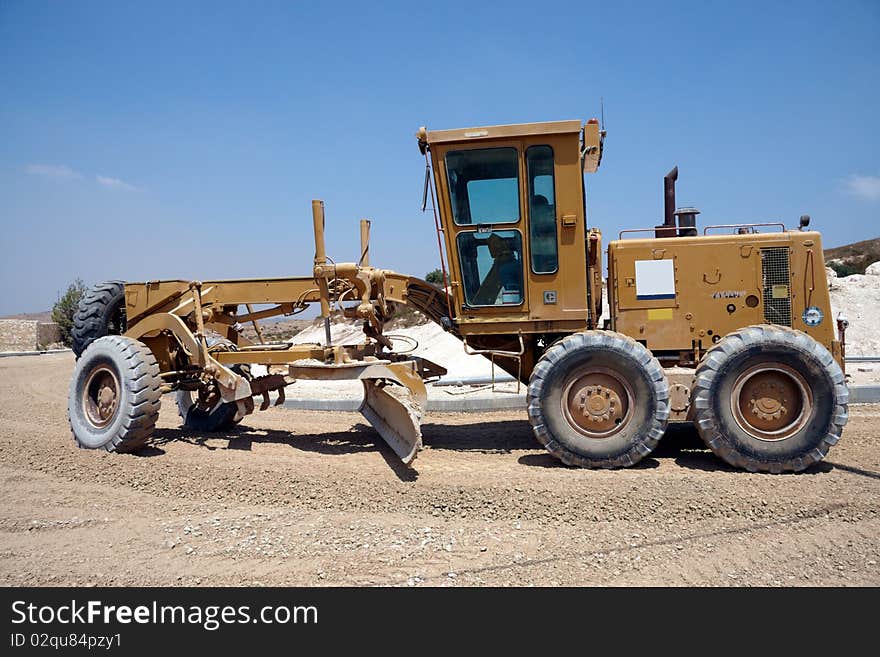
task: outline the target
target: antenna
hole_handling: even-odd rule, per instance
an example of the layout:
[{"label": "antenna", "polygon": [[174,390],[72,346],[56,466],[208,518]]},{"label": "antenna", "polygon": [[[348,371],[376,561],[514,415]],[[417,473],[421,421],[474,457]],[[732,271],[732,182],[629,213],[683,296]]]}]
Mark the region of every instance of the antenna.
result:
[{"label": "antenna", "polygon": [[605,129],[604,108],[604,97],[600,97],[600,108],[601,124],[601,128],[604,132]]}]

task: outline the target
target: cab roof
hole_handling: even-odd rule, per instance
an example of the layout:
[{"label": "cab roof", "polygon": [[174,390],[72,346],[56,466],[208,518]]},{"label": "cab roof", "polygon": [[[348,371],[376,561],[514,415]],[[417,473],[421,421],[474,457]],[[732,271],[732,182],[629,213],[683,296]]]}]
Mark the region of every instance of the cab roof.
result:
[{"label": "cab roof", "polygon": [[425,141],[429,144],[474,141],[485,139],[510,138],[537,135],[579,133],[583,123],[579,120],[558,121],[518,124],[500,125],[458,129],[425,131]]}]

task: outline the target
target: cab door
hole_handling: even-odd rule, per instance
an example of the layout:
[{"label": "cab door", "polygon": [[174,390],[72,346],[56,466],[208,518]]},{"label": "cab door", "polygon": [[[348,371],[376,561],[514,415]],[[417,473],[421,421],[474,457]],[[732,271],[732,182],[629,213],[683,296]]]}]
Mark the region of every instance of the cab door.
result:
[{"label": "cab door", "polygon": [[525,241],[523,236],[524,214],[524,201],[521,181],[525,178],[521,144],[517,142],[503,142],[481,147],[451,145],[439,152],[435,170],[440,180],[439,188],[448,190],[448,194],[442,196],[444,215],[452,220],[447,222],[447,246],[454,278],[462,290],[456,297],[458,317],[478,315],[521,315],[528,312],[528,300]]}]

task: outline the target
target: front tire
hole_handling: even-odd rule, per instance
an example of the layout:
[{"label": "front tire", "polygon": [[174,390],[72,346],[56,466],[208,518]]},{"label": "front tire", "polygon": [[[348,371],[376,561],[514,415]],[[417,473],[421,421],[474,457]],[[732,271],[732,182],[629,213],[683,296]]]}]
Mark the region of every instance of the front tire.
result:
[{"label": "front tire", "polygon": [[615,468],[632,466],[651,453],[663,435],[668,422],[669,408],[669,386],[662,368],[647,348],[624,335],[609,331],[587,331],[568,336],[556,342],[541,357],[530,378],[527,396],[529,419],[536,437],[549,452],[568,465],[593,468]]},{"label": "front tire", "polygon": [[703,440],[714,453],[732,466],[755,472],[798,472],[822,460],[840,437],[847,420],[848,393],[843,372],[828,350],[807,334],[790,328],[774,325],[754,325],[728,334],[706,353],[697,369],[692,398],[696,426]]},{"label": "front tire", "polygon": [[157,361],[148,347],[139,341],[123,336],[106,336],[93,341],[76,363],[69,389],[68,416],[73,437],[79,447],[87,449],[103,449],[110,452],[130,452],[142,446],[151,435],[158,419],[161,393],[161,382]]}]

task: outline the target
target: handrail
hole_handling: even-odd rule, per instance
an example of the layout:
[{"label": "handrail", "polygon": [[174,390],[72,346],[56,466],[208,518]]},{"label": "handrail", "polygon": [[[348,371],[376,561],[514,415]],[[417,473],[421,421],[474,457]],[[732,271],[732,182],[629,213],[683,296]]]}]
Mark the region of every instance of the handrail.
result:
[{"label": "handrail", "polygon": [[[727,228],[758,227],[764,227],[773,226],[781,228],[782,232],[785,232],[785,225],[781,222],[769,222],[765,223],[744,223],[728,224],[710,225],[703,228],[703,235],[706,235],[710,229]],[[673,233],[667,237],[659,237],[656,239],[668,239],[677,237],[678,227],[670,226],[659,226],[651,228],[640,228],[624,229],[619,232],[618,239],[622,239],[625,233],[659,232],[667,231]]]},{"label": "handrail", "polygon": [[784,233],[785,231],[785,225],[781,222],[769,222],[765,223],[745,223],[729,224],[711,225],[704,227],[703,234],[706,235],[710,229],[721,228],[757,227],[776,226],[780,227]]},{"label": "handrail", "polygon": [[[623,239],[623,234],[626,233],[649,232],[655,232],[658,228],[636,228],[632,229],[625,229],[620,231],[618,239]],[[672,226],[668,227],[660,227],[660,230],[667,230],[673,233],[670,237],[676,237],[675,233],[677,232],[677,228]],[[664,237],[659,239],[665,239]]]},{"label": "handrail", "polygon": [[523,339],[520,333],[518,337],[520,345],[520,351],[518,352],[506,350],[488,349],[473,349],[467,342],[467,335],[462,339],[465,353],[469,355],[496,354],[495,355],[514,357],[519,357],[525,354],[525,349]]},{"label": "handrail", "polygon": [[518,333],[518,337],[520,346],[520,352],[506,350],[484,349],[474,349],[469,346],[467,342],[467,336],[462,337],[462,341],[465,353],[469,355],[475,355],[488,354],[491,365],[491,373],[492,389],[494,392],[495,384],[495,357],[498,356],[511,358],[517,361],[517,393],[519,393],[522,371],[522,357],[525,353],[525,347],[522,333]]}]

